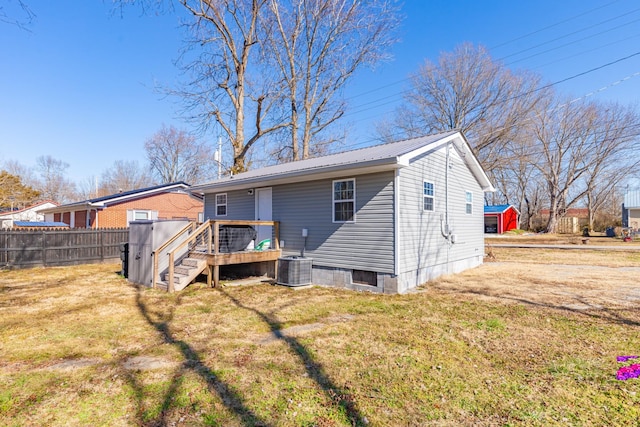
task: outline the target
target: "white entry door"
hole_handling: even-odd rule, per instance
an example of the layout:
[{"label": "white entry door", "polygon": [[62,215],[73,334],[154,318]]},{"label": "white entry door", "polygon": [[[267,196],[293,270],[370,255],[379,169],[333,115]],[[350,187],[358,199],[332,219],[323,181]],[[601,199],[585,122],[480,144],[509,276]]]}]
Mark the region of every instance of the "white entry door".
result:
[{"label": "white entry door", "polygon": [[[272,188],[261,188],[256,190],[255,220],[263,221],[272,221]],[[256,229],[257,233],[256,244],[266,239],[271,239],[272,235],[272,227],[268,226],[257,226]]]}]

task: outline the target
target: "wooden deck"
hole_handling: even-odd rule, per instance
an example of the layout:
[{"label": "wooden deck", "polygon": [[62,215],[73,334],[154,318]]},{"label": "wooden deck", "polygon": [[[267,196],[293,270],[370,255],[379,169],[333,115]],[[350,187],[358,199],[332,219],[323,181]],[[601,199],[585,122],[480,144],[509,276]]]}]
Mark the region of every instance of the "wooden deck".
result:
[{"label": "wooden deck", "polygon": [[278,260],[281,256],[282,251],[279,249],[266,249],[268,250],[256,251],[252,250],[246,251],[226,253],[214,253],[210,254],[194,251],[189,254],[190,258],[206,259],[208,268],[207,277],[207,282],[209,286],[217,287],[219,283],[219,267],[225,265],[230,265],[251,263],[264,262],[274,262],[274,271],[277,271],[277,264]]},{"label": "wooden deck", "polygon": [[[207,284],[216,288],[219,284],[219,274],[220,266],[227,265],[266,262],[274,262],[274,272],[277,272],[277,263],[282,253],[279,244],[279,221],[261,221],[209,220],[196,228],[195,224],[186,227],[159,249],[155,252],[156,256],[154,264],[154,279],[153,286],[155,287],[160,275],[159,260],[164,252],[168,258],[168,268],[166,284],[166,289],[170,292],[176,291],[175,282],[176,278],[175,270],[180,264],[180,258],[184,259],[184,252],[188,252],[188,258],[206,260],[206,266],[196,272],[190,271],[190,278],[204,271],[207,275]],[[234,252],[220,252],[220,229],[222,225],[241,226],[264,226],[271,227],[271,244],[269,249],[259,250],[246,250]],[[173,244],[173,248],[168,252],[164,249]]]}]

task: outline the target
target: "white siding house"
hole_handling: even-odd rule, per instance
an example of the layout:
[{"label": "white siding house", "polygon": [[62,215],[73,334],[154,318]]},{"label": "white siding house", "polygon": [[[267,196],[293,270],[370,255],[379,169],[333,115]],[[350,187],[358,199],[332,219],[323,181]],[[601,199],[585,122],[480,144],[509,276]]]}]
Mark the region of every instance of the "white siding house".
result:
[{"label": "white siding house", "polygon": [[7,212],[0,213],[0,228],[13,228],[15,220],[16,221],[41,222],[45,220],[45,215],[38,212],[43,209],[52,208],[58,206],[57,203],[49,201],[42,201],[26,208]]},{"label": "white siding house", "polygon": [[[457,272],[482,264],[484,252],[484,192],[494,190],[462,134],[455,131],[258,169],[192,187],[191,191],[205,197],[204,219],[261,220],[280,221],[280,241],[284,255],[304,255],[313,259],[312,283],[387,293],[403,293],[443,274]],[[302,229],[307,230],[307,236],[303,237]]]}]

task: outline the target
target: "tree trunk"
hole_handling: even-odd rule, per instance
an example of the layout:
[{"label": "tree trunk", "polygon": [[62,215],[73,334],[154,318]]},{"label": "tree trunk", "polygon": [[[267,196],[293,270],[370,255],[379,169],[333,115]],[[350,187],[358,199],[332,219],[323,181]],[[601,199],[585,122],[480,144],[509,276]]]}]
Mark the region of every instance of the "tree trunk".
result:
[{"label": "tree trunk", "polygon": [[549,216],[545,232],[549,233],[555,233],[557,228],[558,204],[558,199],[556,195],[552,192],[550,201]]}]

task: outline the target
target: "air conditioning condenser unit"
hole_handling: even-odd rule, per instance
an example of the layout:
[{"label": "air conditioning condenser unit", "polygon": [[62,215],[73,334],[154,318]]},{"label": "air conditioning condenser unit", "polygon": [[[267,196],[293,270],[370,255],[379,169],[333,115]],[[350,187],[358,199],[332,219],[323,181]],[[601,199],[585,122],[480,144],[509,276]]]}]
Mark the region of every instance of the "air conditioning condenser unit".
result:
[{"label": "air conditioning condenser unit", "polygon": [[287,256],[279,258],[278,259],[277,283],[286,286],[302,286],[312,284],[312,259],[310,258],[297,256]]}]

